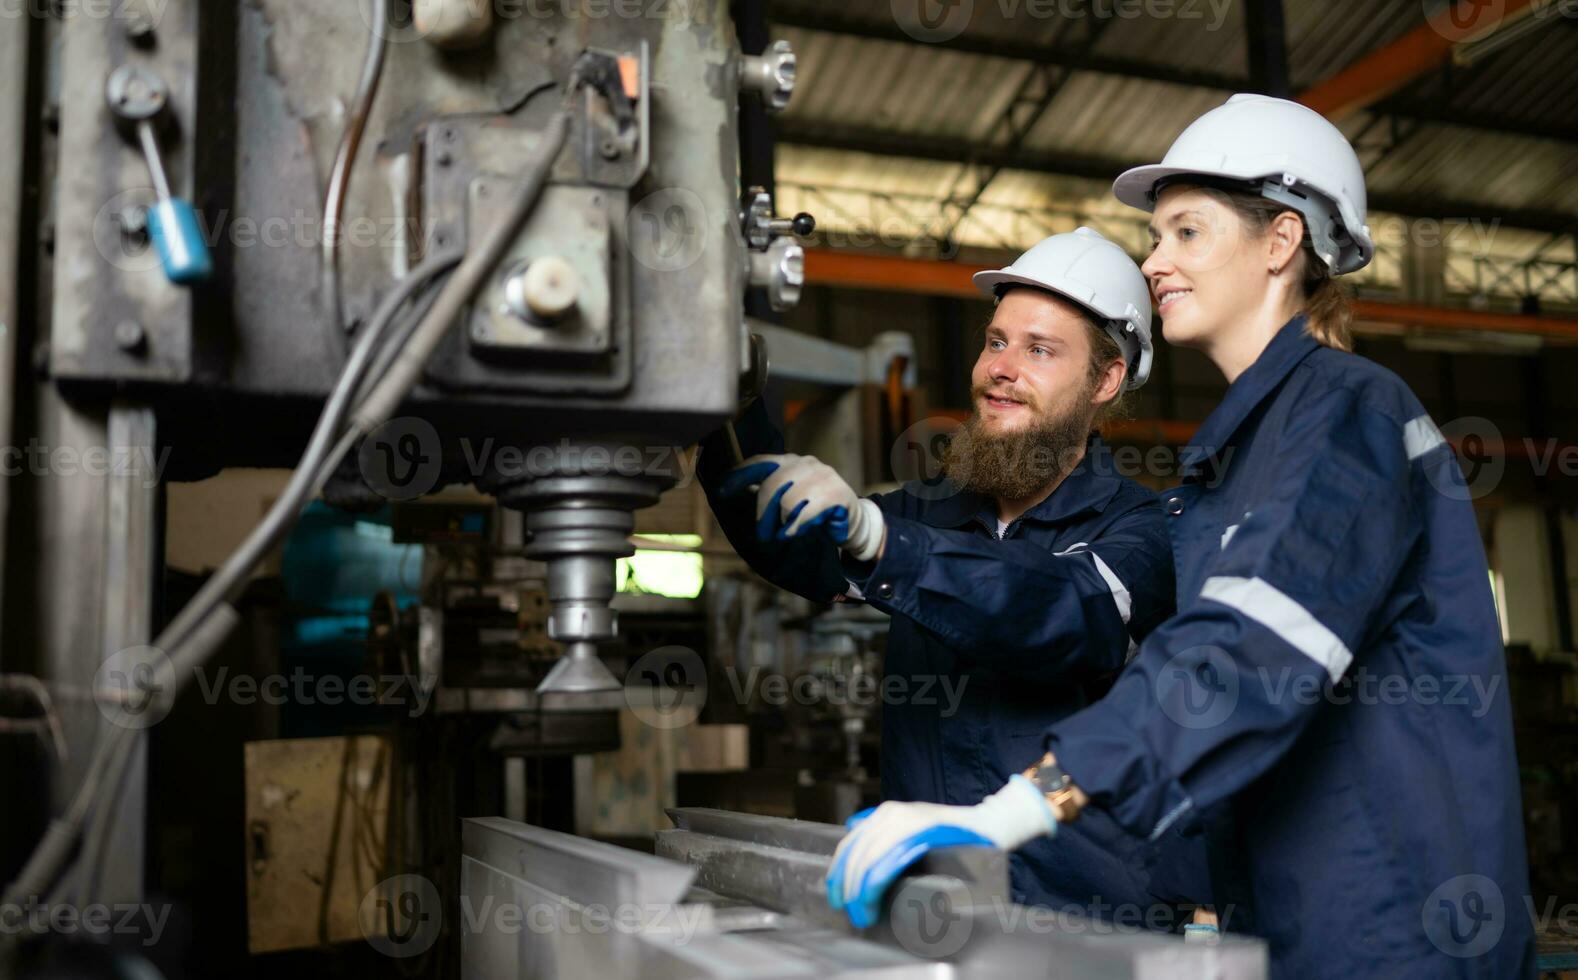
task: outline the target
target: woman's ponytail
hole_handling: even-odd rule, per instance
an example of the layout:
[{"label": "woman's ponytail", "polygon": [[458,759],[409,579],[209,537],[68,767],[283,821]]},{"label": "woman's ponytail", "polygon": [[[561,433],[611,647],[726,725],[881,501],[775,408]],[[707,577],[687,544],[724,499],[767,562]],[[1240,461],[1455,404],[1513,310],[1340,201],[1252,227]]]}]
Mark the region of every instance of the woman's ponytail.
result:
[{"label": "woman's ponytail", "polygon": [[1352,351],[1351,325],[1353,318],[1352,303],[1348,293],[1330,274],[1328,267],[1307,244],[1303,248],[1306,272],[1303,284],[1308,333],[1322,345],[1345,351]]}]

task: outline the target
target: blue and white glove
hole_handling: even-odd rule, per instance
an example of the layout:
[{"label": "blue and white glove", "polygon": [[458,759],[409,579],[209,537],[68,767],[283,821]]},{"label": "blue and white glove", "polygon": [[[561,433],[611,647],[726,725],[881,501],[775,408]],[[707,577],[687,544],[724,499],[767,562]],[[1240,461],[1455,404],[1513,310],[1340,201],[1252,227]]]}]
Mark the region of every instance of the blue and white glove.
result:
[{"label": "blue and white glove", "polygon": [[837,545],[859,561],[872,561],[880,552],[886,528],[880,509],[873,500],[860,497],[833,468],[811,456],[787,454],[753,456],[734,469],[720,484],[719,494],[735,495],[757,485],[757,535],[762,541],[790,539],[816,527],[828,535]]},{"label": "blue and white glove", "polygon": [[935,848],[964,845],[989,846],[1011,851],[1032,840],[1057,833],[1056,816],[1039,789],[1027,778],[1016,774],[996,793],[974,806],[954,806],[923,803],[889,802],[854,815],[846,825],[852,830],[839,844],[826,882],[831,908],[844,911],[855,928],[869,928],[879,920],[882,895],[904,870]]}]

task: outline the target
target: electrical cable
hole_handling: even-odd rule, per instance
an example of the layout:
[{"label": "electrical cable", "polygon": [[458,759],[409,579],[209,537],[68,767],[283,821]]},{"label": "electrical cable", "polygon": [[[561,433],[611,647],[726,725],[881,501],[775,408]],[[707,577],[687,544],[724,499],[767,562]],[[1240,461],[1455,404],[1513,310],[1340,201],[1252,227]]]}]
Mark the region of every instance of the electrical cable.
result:
[{"label": "electrical cable", "polygon": [[353,404],[361,405],[371,390],[382,377],[386,376],[390,365],[399,352],[409,341],[412,334],[436,302],[437,294],[430,282],[418,300],[413,303],[411,316],[407,316],[388,342],[381,345],[378,354],[359,385]]},{"label": "electrical cable", "polygon": [[[313,432],[301,460],[278,501],[251,534],[162,632],[155,648],[167,650],[182,639],[187,631],[217,602],[237,600],[249,572],[282,538],[315,488],[330,475],[318,473],[326,453],[335,467],[339,460],[330,449],[383,336],[400,309],[431,280],[456,265],[461,260],[460,250],[450,250],[426,259],[385,298],[355,346]],[[348,447],[358,436],[347,434],[339,440]]]},{"label": "electrical cable", "polygon": [[[567,89],[564,105],[550,120],[522,179],[499,221],[494,222],[475,249],[461,255],[453,251],[430,256],[390,292],[355,345],[288,486],[252,533],[161,632],[152,646],[170,652],[174,689],[156,692],[158,697],[175,698],[184,680],[223,640],[236,621],[234,606],[252,569],[275,547],[354,444],[391,415],[419,379],[428,359],[515,239],[541,194],[570,127],[569,99],[580,83],[576,78]],[[107,772],[123,767],[139,730],[118,726],[104,735],[65,816],[53,819],[20,873],[0,899],[6,906],[52,890],[73,855],[85,821],[91,815]],[[398,311],[429,280],[453,266],[453,272],[388,369],[362,401],[355,397],[382,338]],[[347,411],[351,412],[351,426],[334,440]],[[112,787],[112,799],[99,804],[113,813],[118,794]],[[95,824],[108,829],[111,820],[102,816]],[[101,854],[101,843],[95,840],[90,847]]]},{"label": "electrical cable", "polygon": [[488,276],[492,275],[518,234],[547,183],[553,164],[565,142],[570,124],[570,113],[562,108],[549,120],[521,182],[517,185],[499,220],[495,221],[447,281],[434,304],[391,365],[388,372],[353,415],[353,427],[368,433],[392,415],[407,393],[415,386],[429,358]]},{"label": "electrical cable", "polygon": [[[177,688],[190,672],[182,669],[201,663],[207,652],[217,646],[235,620],[211,615],[219,608],[230,609],[251,570],[278,542],[309,498],[318,490],[359,436],[348,431],[334,445],[329,442],[347,414],[353,393],[360,385],[383,336],[403,305],[432,279],[456,265],[462,259],[459,250],[450,250],[425,260],[390,292],[354,347],[288,487],[248,538],[162,632],[152,646],[167,651]],[[52,821],[22,871],[7,889],[3,900],[9,904],[49,891],[69,858],[107,772],[125,765],[138,730],[116,726],[103,735],[67,813]],[[196,639],[191,653],[187,655],[187,638]]]},{"label": "electrical cable", "polygon": [[340,304],[339,253],[340,228],[348,194],[350,178],[371,113],[386,59],[389,29],[388,0],[372,0],[373,6],[371,33],[352,112],[338,148],[327,191],[324,208],[324,232],[321,244],[323,285],[325,302],[336,327],[344,323]]}]

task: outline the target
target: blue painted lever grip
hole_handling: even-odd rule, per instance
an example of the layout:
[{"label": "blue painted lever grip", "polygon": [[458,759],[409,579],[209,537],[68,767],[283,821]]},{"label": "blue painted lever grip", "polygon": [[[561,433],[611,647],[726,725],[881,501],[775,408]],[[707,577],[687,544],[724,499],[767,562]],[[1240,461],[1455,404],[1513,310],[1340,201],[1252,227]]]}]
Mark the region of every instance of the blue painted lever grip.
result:
[{"label": "blue painted lever grip", "polygon": [[179,197],[160,201],[149,212],[149,233],[169,281],[178,285],[189,285],[210,279],[213,269],[212,260],[192,205]]}]

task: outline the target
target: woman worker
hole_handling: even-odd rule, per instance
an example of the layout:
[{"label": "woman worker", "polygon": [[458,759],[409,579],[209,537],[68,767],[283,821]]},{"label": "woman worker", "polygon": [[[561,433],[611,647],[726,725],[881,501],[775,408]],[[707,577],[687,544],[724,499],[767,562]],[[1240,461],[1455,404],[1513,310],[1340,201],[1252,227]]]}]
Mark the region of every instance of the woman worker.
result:
[{"label": "woman worker", "polygon": [[1231,385],[1185,454],[1185,483],[1162,497],[1170,520],[1178,579],[1178,614],[1150,634],[1107,698],[1048,728],[1042,761],[973,807],[888,802],[856,824],[839,848],[828,882],[832,905],[869,917],[898,873],[933,845],[972,843],[1014,849],[1097,807],[1137,834],[1154,838],[1227,800],[1237,812],[1254,932],[1268,940],[1274,976],[1529,978],[1534,960],[1518,781],[1500,632],[1476,521],[1454,454],[1411,390],[1391,372],[1348,352],[1350,309],[1332,277],[1362,268],[1372,258],[1362,168],[1343,134],[1315,112],[1282,99],[1238,94],[1185,129],[1161,164],[1128,171],[1113,186],[1119,200],[1152,213],[1153,252],[1144,266],[1168,342],[1204,351]]}]

